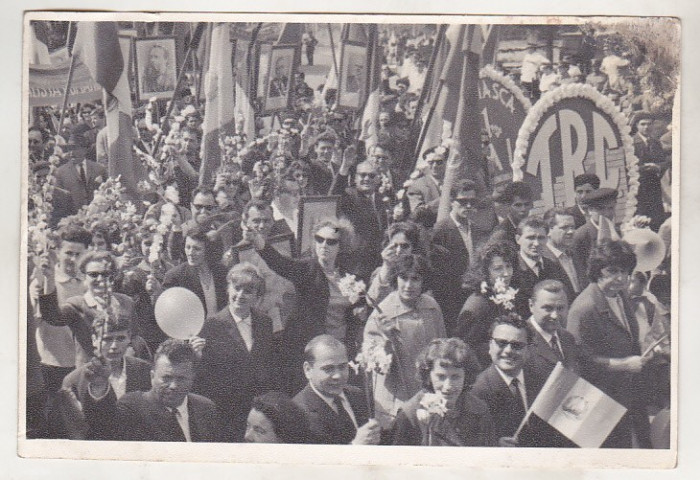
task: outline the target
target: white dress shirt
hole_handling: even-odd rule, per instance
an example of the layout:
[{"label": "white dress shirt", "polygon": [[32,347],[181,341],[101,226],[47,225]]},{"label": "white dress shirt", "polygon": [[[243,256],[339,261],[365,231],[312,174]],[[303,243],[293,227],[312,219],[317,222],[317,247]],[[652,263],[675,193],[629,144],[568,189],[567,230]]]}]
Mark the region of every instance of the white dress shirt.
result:
[{"label": "white dress shirt", "polygon": [[188,403],[188,399],[186,395],[181,405],[174,409],[170,409],[171,411],[176,410],[175,415],[177,420],[179,424],[182,429],[184,435],[187,442],[192,442],[190,431],[189,420]]},{"label": "white dress shirt", "polygon": [[234,320],[234,322],[240,334],[243,339],[247,349],[250,353],[253,345],[252,324],[252,319],[251,314],[244,318],[241,318],[235,315],[232,309],[229,306],[229,310]]},{"label": "white dress shirt", "polygon": [[564,270],[569,278],[570,281],[573,288],[576,293],[580,293],[580,286],[578,280],[577,272],[576,272],[572,257],[565,252],[557,248],[552,242],[548,242],[548,247]]}]

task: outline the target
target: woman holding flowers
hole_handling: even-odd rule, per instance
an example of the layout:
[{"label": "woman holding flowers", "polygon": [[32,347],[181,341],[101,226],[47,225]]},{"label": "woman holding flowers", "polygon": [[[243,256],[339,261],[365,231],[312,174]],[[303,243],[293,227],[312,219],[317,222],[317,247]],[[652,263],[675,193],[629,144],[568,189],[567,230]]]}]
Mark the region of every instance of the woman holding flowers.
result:
[{"label": "woman holding flowers", "polygon": [[457,336],[465,340],[468,345],[476,352],[478,360],[484,368],[489,365],[491,361],[488,353],[489,335],[489,328],[495,318],[514,309],[513,300],[517,291],[509,286],[513,275],[513,266],[517,265],[515,248],[508,242],[495,242],[484,245],[477,255],[476,261],[465,276],[465,284],[472,293],[467,299],[458,317],[458,325]]},{"label": "woman holding flowers", "polygon": [[456,338],[440,338],[431,341],[418,357],[416,364],[423,388],[404,405],[398,413],[392,433],[392,444],[398,445],[449,446],[496,446],[494,423],[487,406],[483,401],[469,393],[469,389],[481,369],[475,354],[463,341]]},{"label": "woman holding flowers", "polygon": [[354,319],[351,301],[340,291],[339,284],[342,276],[348,271],[349,261],[347,252],[351,251],[354,237],[354,231],[350,223],[342,220],[324,220],[314,226],[312,231],[314,241],[311,258],[294,259],[281,254],[267,243],[260,233],[247,229],[243,233],[243,238],[254,246],[261,257],[271,269],[294,284],[297,295],[297,319],[291,318],[286,325],[284,343],[289,358],[284,363],[290,367],[290,375],[300,382],[298,388],[303,387],[305,381],[301,376],[300,366],[303,362],[303,348],[309,340],[320,334],[330,334],[348,347],[348,353],[351,358],[357,350],[359,327]]},{"label": "woman holding flowers", "polygon": [[392,282],[393,290],[379,305],[371,315],[366,323],[364,333],[364,343],[377,343],[383,346],[386,351],[392,354],[392,361],[387,373],[376,373],[374,396],[376,418],[384,430],[389,430],[399,409],[420,390],[421,384],[416,371],[415,361],[421,351],[431,340],[446,336],[445,326],[440,308],[432,297],[424,293],[427,288],[427,280],[430,276],[428,263],[425,257],[413,254],[402,258],[397,266]]}]

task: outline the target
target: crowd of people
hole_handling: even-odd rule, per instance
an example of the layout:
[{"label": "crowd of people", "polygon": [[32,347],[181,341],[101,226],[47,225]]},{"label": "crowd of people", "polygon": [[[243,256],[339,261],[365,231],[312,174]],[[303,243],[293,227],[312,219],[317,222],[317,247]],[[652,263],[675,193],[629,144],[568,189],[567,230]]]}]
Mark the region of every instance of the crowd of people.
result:
[{"label": "crowd of people", "polygon": [[[386,63],[378,142],[365,149],[353,117],[320,103],[301,77],[294,78],[295,107],[280,116],[280,128],[271,131],[258,123],[255,138],[247,138],[242,127],[221,139],[221,164],[211,184],[199,184],[202,110],[188,88],[173,101],[170,117],[156,100],[134,116],[134,154],[149,175],[139,185],[138,198],[128,198],[118,179],[109,178],[104,112],[99,104],[77,106],[55,132],[51,111],[38,111],[29,133],[29,206],[26,437],[153,441],[572,447],[572,441],[536,417],[520,425],[556,363],[561,362],[628,409],[602,447],[668,447],[669,438],[656,430],[670,404],[670,253],[654,271],[638,271],[635,251],[621,237],[615,213],[618,191],[600,187],[600,179],[591,172],[575,177],[576,206],[550,209],[543,217],[531,214],[534,194],[525,183],[513,182],[493,193],[480,178],[459,180],[449,188],[449,216],[437,221],[450,145],[431,145],[418,160],[413,154],[416,84],[402,77],[390,85],[393,67]],[[167,337],[154,310],[160,296],[174,286],[194,292],[207,316],[200,333],[185,340]],[[338,215],[315,223],[309,251],[278,251],[274,241],[298,234],[300,197],[338,195]],[[643,134],[646,115],[637,115],[635,125],[649,156],[637,155],[655,176],[666,171],[665,154],[658,141]],[[425,31],[404,57],[419,74],[431,36]],[[651,227],[670,240],[670,215],[663,209],[651,215]],[[640,188],[641,199],[653,194]]]}]

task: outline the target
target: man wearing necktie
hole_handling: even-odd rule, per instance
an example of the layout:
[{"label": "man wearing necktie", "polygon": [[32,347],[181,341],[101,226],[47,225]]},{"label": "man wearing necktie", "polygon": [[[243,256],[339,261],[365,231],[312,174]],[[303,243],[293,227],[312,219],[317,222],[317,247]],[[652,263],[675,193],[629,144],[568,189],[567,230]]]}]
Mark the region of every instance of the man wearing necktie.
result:
[{"label": "man wearing necktie", "polygon": [[566,274],[566,281],[567,293],[572,293],[575,295],[569,298],[569,302],[572,302],[577,294],[582,290],[582,286],[586,283],[585,276],[585,272],[578,271],[574,262],[572,252],[574,233],[576,230],[574,217],[564,209],[560,208],[552,208],[546,212],[543,218],[549,227],[548,238],[547,243],[543,250],[543,256],[559,264]]},{"label": "man wearing necktie", "polygon": [[[514,270],[511,285],[518,290],[515,299],[515,311],[523,318],[528,318],[530,314],[529,303],[534,285],[545,279],[555,279],[561,281],[569,288],[569,280],[564,270],[558,263],[543,256],[547,241],[549,228],[546,222],[537,216],[529,216],[520,222],[517,229],[516,240],[519,249],[517,266]],[[567,296],[573,298],[573,293],[567,291]]]},{"label": "man wearing necktie", "polygon": [[363,394],[358,388],[347,385],[349,373],[348,360],[345,346],[332,336],[324,334],[313,338],[307,345],[304,352],[305,360],[303,365],[304,373],[309,383],[305,388],[294,397],[294,402],[302,408],[308,416],[314,443],[325,444],[340,444],[371,445],[378,444],[380,439],[380,430],[378,422],[374,419],[368,419],[368,408]]},{"label": "man wearing necktie", "polygon": [[92,394],[84,407],[87,416],[99,407],[103,415],[114,415],[118,426],[117,438],[121,440],[138,441],[186,442],[221,442],[221,422],[215,405],[210,399],[189,392],[194,382],[196,353],[190,344],[180,340],[168,339],[160,345],[155,354],[153,367],[151,371],[151,389],[146,392],[137,391],[124,394],[114,405],[114,396],[105,395],[101,401],[93,400],[92,395],[98,398],[104,394],[97,386],[89,385]]}]

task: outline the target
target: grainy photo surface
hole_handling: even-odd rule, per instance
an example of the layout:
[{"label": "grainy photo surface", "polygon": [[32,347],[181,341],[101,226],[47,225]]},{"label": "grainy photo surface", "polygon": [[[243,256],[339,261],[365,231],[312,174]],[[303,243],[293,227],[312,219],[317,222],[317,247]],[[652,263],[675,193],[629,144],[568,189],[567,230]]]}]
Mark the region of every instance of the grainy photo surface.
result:
[{"label": "grainy photo surface", "polygon": [[545,458],[559,465],[672,467],[677,451],[677,284],[678,180],[672,172],[679,159],[680,23],[674,18],[514,17],[259,15],[166,14],[151,22],[140,14],[26,13],[24,26],[23,295],[20,366],[19,455],[38,458],[457,465],[537,465]]}]

